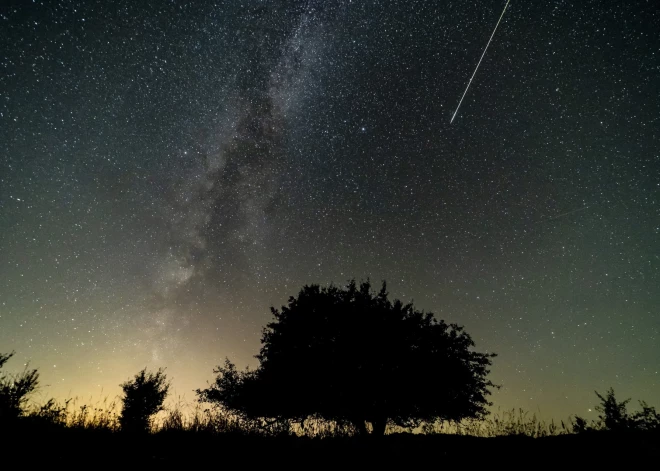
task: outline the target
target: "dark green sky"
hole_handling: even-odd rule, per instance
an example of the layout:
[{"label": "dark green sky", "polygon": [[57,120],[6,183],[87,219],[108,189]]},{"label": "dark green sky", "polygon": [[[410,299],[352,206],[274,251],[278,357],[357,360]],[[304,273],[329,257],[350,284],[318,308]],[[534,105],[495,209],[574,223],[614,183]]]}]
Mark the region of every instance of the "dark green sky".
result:
[{"label": "dark green sky", "polygon": [[578,1],[522,2],[512,0],[452,125],[449,121],[505,3],[497,1],[336,2],[183,2],[16,2],[0,12],[0,351],[17,350],[16,368],[29,358],[55,397],[115,395],[119,383],[142,367],[167,366],[177,392],[192,400],[192,391],[212,378],[212,368],[228,355],[239,364],[252,363],[271,305],[281,305],[305,283],[342,283],[351,278],[387,279],[391,294],[450,322],[464,324],[480,349],[498,352],[491,380],[504,386],[494,397],[496,407],[521,407],[559,418],[575,413],[587,415],[599,392],[611,386],[621,395],[660,405],[660,173],[659,132],[660,13],[652,1]]}]

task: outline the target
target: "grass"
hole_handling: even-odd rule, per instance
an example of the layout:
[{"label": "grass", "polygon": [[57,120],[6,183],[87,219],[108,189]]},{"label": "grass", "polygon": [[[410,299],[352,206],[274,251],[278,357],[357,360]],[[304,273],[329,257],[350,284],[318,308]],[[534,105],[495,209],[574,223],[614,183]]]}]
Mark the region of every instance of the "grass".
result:
[{"label": "grass", "polygon": [[549,423],[536,417],[536,415],[522,409],[498,410],[482,420],[467,420],[457,423],[436,423],[425,426],[423,432],[427,434],[454,434],[464,436],[484,437],[521,436],[533,438],[539,438],[574,433],[570,418],[567,422],[561,421],[559,428],[552,419]]},{"label": "grass", "polygon": [[[258,435],[266,436],[285,435],[312,438],[326,438],[349,437],[356,435],[356,429],[351,425],[310,418],[299,424],[294,424],[289,427],[270,428],[259,422],[245,420],[219,408],[206,406],[198,402],[189,403],[180,398],[153,419],[151,433],[191,433]],[[576,433],[571,417],[558,425],[552,420],[548,422],[538,419],[536,415],[522,409],[503,410],[499,409],[482,420],[466,420],[459,422],[438,422],[424,425],[416,429],[403,428],[391,425],[387,429],[388,434],[409,433],[431,435],[453,435],[486,438],[518,436],[532,438],[542,438]],[[27,410],[23,419],[33,426],[45,426],[79,430],[89,430],[109,432],[119,432],[120,398],[111,399],[106,397],[89,406],[79,398],[72,398],[59,403],[51,399],[42,405],[33,405]]]},{"label": "grass", "polygon": [[120,401],[106,398],[90,406],[75,398],[59,404],[51,400],[40,406],[33,406],[16,425],[0,427],[0,446],[7,456],[14,454],[22,456],[31,467],[65,461],[68,468],[107,467],[137,468],[161,464],[166,467],[219,466],[270,466],[279,463],[306,469],[343,466],[372,468],[377,466],[386,468],[452,464],[465,465],[490,464],[515,456],[517,463],[533,462],[541,457],[543,466],[554,461],[558,465],[582,463],[593,465],[597,463],[610,464],[624,458],[629,465],[639,459],[658,459],[660,439],[657,433],[639,433],[621,434],[598,431],[574,435],[571,420],[556,425],[554,421],[546,422],[523,410],[498,410],[482,421],[465,421],[458,423],[439,423],[421,427],[414,432],[390,426],[387,436],[377,439],[357,436],[351,426],[310,419],[291,429],[267,427],[262,423],[243,420],[222,410],[178,399],[153,420],[151,433],[138,436],[119,431]]},{"label": "grass", "polygon": [[111,400],[107,397],[91,406],[83,402],[78,398],[67,399],[61,404],[51,399],[42,405],[34,405],[27,410],[23,419],[34,426],[38,425],[79,430],[91,430],[109,432],[115,432],[119,430],[119,399]]},{"label": "grass", "polygon": [[[331,422],[310,417],[302,423],[276,427],[257,421],[243,419],[219,408],[206,406],[197,402],[189,403],[180,398],[157,415],[152,422],[151,433],[188,433],[222,435],[264,436],[268,437],[289,435],[299,437],[322,439],[327,438],[346,438],[358,435],[352,424]],[[541,438],[573,434],[577,432],[573,425],[573,420],[561,421],[559,426],[552,420],[547,422],[522,409],[503,410],[499,409],[482,420],[466,420],[459,422],[438,422],[424,425],[415,429],[403,428],[391,425],[386,429],[389,435],[406,433],[430,435],[449,435],[484,438],[513,437]],[[112,433],[119,432],[120,399],[107,397],[90,405],[83,403],[78,397],[60,403],[50,400],[39,406],[33,406],[27,410],[23,420],[28,426],[77,430],[100,431]]]}]

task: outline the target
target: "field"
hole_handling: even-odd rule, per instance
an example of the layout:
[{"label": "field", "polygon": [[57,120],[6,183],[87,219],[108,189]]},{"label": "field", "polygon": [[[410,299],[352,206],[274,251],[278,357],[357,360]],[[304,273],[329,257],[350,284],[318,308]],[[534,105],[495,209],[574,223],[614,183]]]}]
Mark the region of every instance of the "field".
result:
[{"label": "field", "polygon": [[128,434],[117,429],[114,411],[83,406],[77,409],[62,411],[58,420],[46,419],[35,414],[24,417],[2,430],[3,459],[19,463],[17,467],[29,469],[58,463],[70,468],[121,468],[134,469],[143,467],[182,468],[201,466],[217,468],[283,466],[305,469],[348,467],[370,469],[375,466],[388,469],[395,468],[459,466],[536,467],[545,468],[551,466],[585,467],[618,465],[628,469],[636,463],[656,463],[660,454],[660,434],[652,431],[636,431],[616,432],[604,430],[592,430],[576,435],[567,424],[547,424],[521,411],[497,413],[485,421],[462,426],[427,429],[425,433],[399,432],[392,430],[384,437],[347,435],[346,430],[332,430],[309,426],[305,432],[292,433],[272,431],[268,433],[233,422],[226,416],[199,410],[193,415],[184,415],[178,408],[165,414],[150,434]]}]

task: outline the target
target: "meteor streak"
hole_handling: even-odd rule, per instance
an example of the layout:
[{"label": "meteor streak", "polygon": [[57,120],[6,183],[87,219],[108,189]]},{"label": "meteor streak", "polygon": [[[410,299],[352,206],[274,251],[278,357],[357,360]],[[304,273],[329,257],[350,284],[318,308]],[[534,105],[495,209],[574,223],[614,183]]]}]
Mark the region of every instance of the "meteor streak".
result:
[{"label": "meteor streak", "polygon": [[580,208],[570,211],[551,217],[547,218],[546,221],[554,220],[575,213],[583,211],[590,208],[590,206],[585,206],[581,208]]},{"label": "meteor streak", "polygon": [[503,10],[493,31],[490,37],[474,71],[461,98],[455,111],[450,121],[450,125],[456,116],[457,113],[473,79],[483,59],[488,48],[503,17],[510,2],[510,0],[507,0]]}]

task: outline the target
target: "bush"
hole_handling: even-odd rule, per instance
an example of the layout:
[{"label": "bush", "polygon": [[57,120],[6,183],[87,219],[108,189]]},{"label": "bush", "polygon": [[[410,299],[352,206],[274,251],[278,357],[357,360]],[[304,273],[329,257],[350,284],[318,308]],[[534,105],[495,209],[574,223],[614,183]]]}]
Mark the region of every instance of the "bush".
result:
[{"label": "bush", "polygon": [[627,411],[627,404],[629,403],[630,399],[619,402],[616,400],[613,388],[610,388],[604,397],[597,392],[595,392],[602,403],[595,408],[599,413],[600,411],[599,419],[602,426],[608,430],[622,430],[630,428],[632,424]]},{"label": "bush", "polygon": [[164,410],[163,403],[169,391],[170,385],[162,368],[155,373],[147,372],[146,368],[136,374],[133,379],[121,384],[124,395],[122,399],[122,409],[119,420],[121,430],[130,432],[145,433],[151,430],[153,416],[160,411]]},{"label": "bush", "polygon": [[630,398],[620,402],[616,399],[614,390],[611,388],[603,395],[595,392],[601,403],[594,408],[600,413],[597,421],[592,421],[590,426],[585,419],[575,415],[572,425],[572,429],[573,433],[581,433],[598,430],[617,431],[617,432],[628,431],[660,431],[660,415],[654,407],[650,406],[644,401],[639,401],[641,410],[630,414],[627,409]]},{"label": "bush", "polygon": [[[29,369],[27,364],[23,372],[16,374],[0,374],[0,422],[14,420],[23,415],[29,398],[37,389],[39,385],[39,372],[35,369]],[[14,354],[14,351],[8,354],[0,354],[0,370]]]}]

